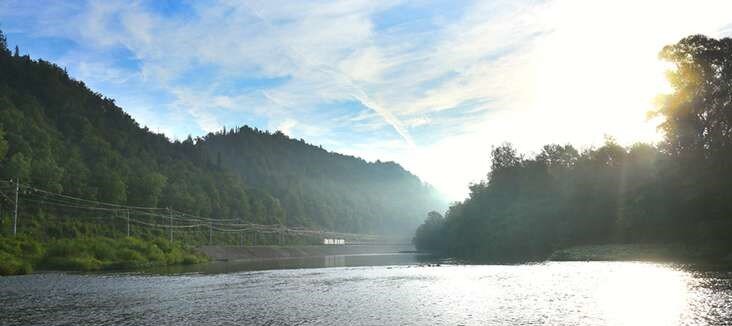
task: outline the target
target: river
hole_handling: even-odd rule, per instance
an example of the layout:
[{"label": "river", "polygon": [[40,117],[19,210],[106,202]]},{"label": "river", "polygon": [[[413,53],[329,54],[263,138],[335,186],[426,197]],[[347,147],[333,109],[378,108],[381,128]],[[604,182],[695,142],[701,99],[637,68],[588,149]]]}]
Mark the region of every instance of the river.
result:
[{"label": "river", "polygon": [[129,273],[46,273],[0,278],[0,325],[170,325],[175,324],[208,325],[662,325],[732,325],[732,273],[727,269],[663,264],[624,262],[553,262],[519,265],[421,265],[418,255],[396,255],[342,256],[259,263],[220,263],[186,269]]}]

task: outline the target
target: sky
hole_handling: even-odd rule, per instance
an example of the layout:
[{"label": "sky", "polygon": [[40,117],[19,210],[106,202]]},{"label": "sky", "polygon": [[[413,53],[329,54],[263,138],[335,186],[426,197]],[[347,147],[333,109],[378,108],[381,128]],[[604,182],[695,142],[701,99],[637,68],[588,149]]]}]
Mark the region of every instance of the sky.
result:
[{"label": "sky", "polygon": [[670,67],[657,59],[661,48],[693,33],[719,37],[732,35],[732,1],[617,0],[609,1],[568,0],[498,1],[485,0],[405,1],[282,1],[270,0],[248,1],[218,0],[190,1],[44,1],[0,0],[0,28],[5,32],[10,47],[18,45],[21,53],[55,62],[92,89],[112,99],[142,125],[176,140],[243,125],[284,133],[330,150],[374,160],[396,161],[454,201],[466,197],[469,183],[484,179],[490,167],[490,148],[508,141],[530,156],[547,143],[570,143],[582,148],[601,145],[607,135],[623,144],[658,141],[657,120],[648,119],[647,112],[653,109],[653,98],[669,90],[663,74]]}]

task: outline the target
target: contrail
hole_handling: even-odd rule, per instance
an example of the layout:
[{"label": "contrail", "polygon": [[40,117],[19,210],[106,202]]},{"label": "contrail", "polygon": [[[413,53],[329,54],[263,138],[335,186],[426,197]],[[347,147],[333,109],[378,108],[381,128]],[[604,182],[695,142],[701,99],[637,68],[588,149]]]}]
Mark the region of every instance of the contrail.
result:
[{"label": "contrail", "polygon": [[[371,99],[369,95],[347,75],[340,71],[329,66],[320,64],[313,64],[308,62],[307,58],[303,55],[295,48],[278,38],[277,41],[294,55],[295,59],[304,66],[312,70],[324,73],[346,84],[352,91],[351,97],[363,105],[376,113],[399,134],[410,147],[414,148],[415,144],[411,136],[398,118],[388,110]],[[273,25],[264,17],[263,17],[259,11],[245,3],[244,5],[261,21],[270,29],[274,29]]]}]

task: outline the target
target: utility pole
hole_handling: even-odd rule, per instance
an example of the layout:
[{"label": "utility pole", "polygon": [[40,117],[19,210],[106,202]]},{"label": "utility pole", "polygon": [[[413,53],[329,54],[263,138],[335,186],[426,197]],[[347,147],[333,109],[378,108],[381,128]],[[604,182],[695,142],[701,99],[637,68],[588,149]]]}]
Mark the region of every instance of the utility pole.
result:
[{"label": "utility pole", "polygon": [[17,228],[18,212],[18,208],[19,188],[19,179],[16,179],[16,183],[15,202],[14,217],[13,232],[14,237],[17,233]]},{"label": "utility pole", "polygon": [[125,210],[126,214],[127,228],[127,237],[130,237],[130,225],[129,210]]},{"label": "utility pole", "polygon": [[173,240],[173,226],[172,228],[173,218],[172,211],[169,206],[168,208],[169,216],[169,235],[170,241],[172,244]]}]

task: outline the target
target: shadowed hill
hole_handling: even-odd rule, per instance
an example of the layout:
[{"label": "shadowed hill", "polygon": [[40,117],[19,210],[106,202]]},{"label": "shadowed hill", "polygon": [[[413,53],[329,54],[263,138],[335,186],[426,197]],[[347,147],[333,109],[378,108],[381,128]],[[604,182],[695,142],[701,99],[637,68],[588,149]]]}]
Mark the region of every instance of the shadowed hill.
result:
[{"label": "shadowed hill", "polygon": [[368,162],[360,158],[329,152],[319,147],[307,144],[302,140],[291,139],[280,132],[270,133],[246,127],[209,134],[196,142],[197,146],[208,157],[215,158],[216,165],[241,177],[246,184],[265,190],[278,198],[285,211],[288,224],[324,226],[329,229],[338,229],[340,225],[350,225],[352,229],[342,231],[374,230],[382,232],[413,229],[425,213],[424,208],[441,206],[437,192],[394,162]]},{"label": "shadowed hill", "polygon": [[406,232],[417,224],[419,217],[429,210],[442,208],[444,204],[433,189],[395,163],[370,163],[358,158],[329,152],[300,140],[294,140],[278,132],[273,134],[246,127],[207,135],[201,138],[172,141],[141,126],[110,99],[92,91],[53,63],[11,53],[0,33],[0,177],[18,179],[22,182],[52,191],[89,199],[121,204],[172,208],[192,214],[222,218],[232,217],[253,223],[298,225],[340,231],[365,233]]}]

